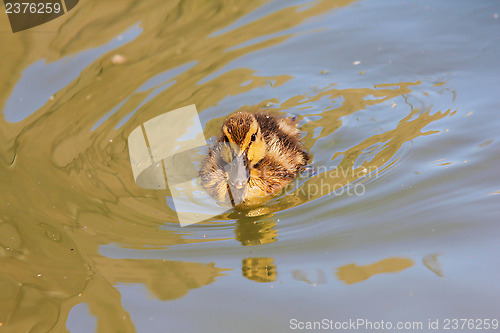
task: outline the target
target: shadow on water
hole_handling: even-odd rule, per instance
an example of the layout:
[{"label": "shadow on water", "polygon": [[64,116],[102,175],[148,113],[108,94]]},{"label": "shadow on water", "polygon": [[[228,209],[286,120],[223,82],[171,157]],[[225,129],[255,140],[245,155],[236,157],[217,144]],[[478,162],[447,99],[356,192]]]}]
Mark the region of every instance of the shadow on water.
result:
[{"label": "shadow on water", "polygon": [[[202,81],[238,57],[281,43],[294,35],[285,31],[329,10],[346,5],[352,1],[319,1],[307,6],[289,6],[219,34],[215,33],[261,6],[264,1],[244,1],[228,4],[223,1],[120,1],[85,1],[67,15],[27,32],[0,35],[0,44],[9,45],[10,51],[2,57],[0,103],[3,107],[26,68],[40,59],[55,63],[106,43],[139,22],[142,32],[131,41],[103,54],[94,54],[89,64],[71,83],[49,96],[36,96],[48,102],[19,122],[11,123],[0,117],[0,184],[3,190],[0,205],[0,324],[12,331],[64,331],[68,313],[77,304],[85,302],[96,317],[99,331],[134,331],[134,324],[121,303],[121,296],[115,286],[119,283],[143,283],[158,300],[172,300],[187,294],[189,290],[207,285],[224,275],[225,268],[205,263],[142,259],[112,259],[99,254],[100,245],[115,244],[137,250],[164,249],[174,245],[216,242],[225,238],[187,237],[188,233],[175,228],[175,213],[164,204],[167,191],[144,190],[135,186],[130,168],[126,140],[130,131],[145,121],[169,110],[195,103],[199,111],[215,106],[226,97],[241,94],[273,82],[275,88],[292,79],[287,75],[264,77],[247,68],[231,69],[203,83]],[[339,164],[308,179],[290,194],[279,197],[264,207],[235,222],[234,238],[244,246],[268,244],[280,239],[273,213],[325,196],[341,186],[358,181],[368,181],[376,175],[364,172],[374,165],[378,174],[389,169],[403,144],[420,136],[435,133],[423,130],[425,126],[448,115],[450,111],[415,110],[402,114],[395,128],[365,138],[342,152],[329,152],[329,158]],[[304,142],[314,155],[317,166],[327,164],[314,145],[339,130],[343,118],[410,93],[420,82],[398,82],[361,89],[335,89],[330,86],[316,93],[302,92],[269,111],[295,110],[302,122],[305,133]],[[272,258],[256,257],[242,260],[242,275],[253,281],[269,282],[276,280],[276,267]],[[191,63],[188,69],[173,78],[158,79],[156,75],[179,67]],[[309,114],[310,109],[322,98],[330,99],[332,107]],[[207,123],[206,136],[215,135],[222,117]],[[379,145],[371,160],[355,165],[359,157],[367,154],[374,145]],[[351,278],[350,268],[341,268],[339,278],[347,283],[361,278]],[[339,176],[338,168],[354,172]],[[384,263],[372,269],[389,270]],[[23,103],[9,103],[21,109]],[[254,107],[263,107],[267,100]],[[159,228],[166,224],[172,228]]]}]

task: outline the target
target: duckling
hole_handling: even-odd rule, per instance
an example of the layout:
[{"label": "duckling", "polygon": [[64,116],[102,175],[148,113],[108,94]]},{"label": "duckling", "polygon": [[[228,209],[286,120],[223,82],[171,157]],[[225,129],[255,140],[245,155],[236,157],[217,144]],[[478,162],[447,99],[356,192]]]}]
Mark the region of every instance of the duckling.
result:
[{"label": "duckling", "polygon": [[303,167],[307,165],[309,158],[308,154],[303,150],[296,117],[288,118],[262,113],[239,112],[226,119],[221,129],[221,133],[213,147],[210,148],[208,155],[202,162],[200,172],[201,183],[207,192],[221,204],[231,205],[238,209],[247,209],[261,205],[275,195],[300,173]]}]

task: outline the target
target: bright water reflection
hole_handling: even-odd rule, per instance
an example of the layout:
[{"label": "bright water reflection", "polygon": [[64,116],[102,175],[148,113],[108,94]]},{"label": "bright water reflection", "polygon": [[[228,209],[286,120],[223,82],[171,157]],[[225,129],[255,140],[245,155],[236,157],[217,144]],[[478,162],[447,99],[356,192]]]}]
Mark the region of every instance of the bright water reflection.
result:
[{"label": "bright water reflection", "polygon": [[[96,318],[97,331],[213,331],[288,331],[290,318],[305,320],[364,318],[372,320],[423,320],[448,317],[491,318],[498,315],[498,193],[499,141],[496,90],[500,83],[497,62],[500,54],[498,33],[500,6],[495,2],[437,1],[427,4],[392,1],[201,1],[88,1],[82,2],[68,14],[32,30],[15,34],[0,32],[0,44],[10,46],[0,61],[0,104],[3,111],[0,123],[0,326],[8,332],[78,331],[78,320],[88,312]],[[164,202],[170,192],[137,188],[132,176],[126,140],[131,130],[157,115],[190,104],[196,104],[207,138],[215,136],[226,115],[241,108],[298,115],[318,174],[296,181],[295,187],[263,207],[249,212],[232,212],[181,230],[171,209]],[[347,191],[362,188],[364,193]]]}]

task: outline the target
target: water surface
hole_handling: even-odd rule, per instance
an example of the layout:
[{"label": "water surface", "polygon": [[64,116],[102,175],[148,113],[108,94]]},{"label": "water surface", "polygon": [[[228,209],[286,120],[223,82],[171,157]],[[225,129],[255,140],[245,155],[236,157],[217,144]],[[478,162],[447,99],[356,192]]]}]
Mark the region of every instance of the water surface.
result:
[{"label": "water surface", "polygon": [[[24,32],[11,34],[5,14],[1,16],[0,44],[5,48],[0,64],[0,325],[5,332],[115,332],[285,332],[291,330],[290,321],[353,320],[423,322],[456,318],[499,319],[499,254],[500,142],[497,92],[500,85],[500,4],[495,1],[290,1],[86,1],[56,20]],[[182,229],[165,201],[169,190],[144,190],[134,184],[126,142],[131,130],[161,113],[195,103],[207,138],[217,135],[222,120],[233,111],[261,109],[299,117],[304,140],[318,174],[300,181],[296,190],[275,199],[253,215],[231,212]]]}]

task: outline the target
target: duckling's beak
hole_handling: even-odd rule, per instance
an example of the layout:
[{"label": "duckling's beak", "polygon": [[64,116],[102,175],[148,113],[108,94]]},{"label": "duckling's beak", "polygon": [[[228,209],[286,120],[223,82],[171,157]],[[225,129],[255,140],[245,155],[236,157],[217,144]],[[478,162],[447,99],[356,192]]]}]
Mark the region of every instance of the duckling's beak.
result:
[{"label": "duckling's beak", "polygon": [[235,156],[229,165],[228,180],[230,187],[231,196],[232,196],[233,205],[237,205],[243,201],[245,197],[245,188],[249,178],[248,160],[246,154],[239,155],[235,154]]}]

